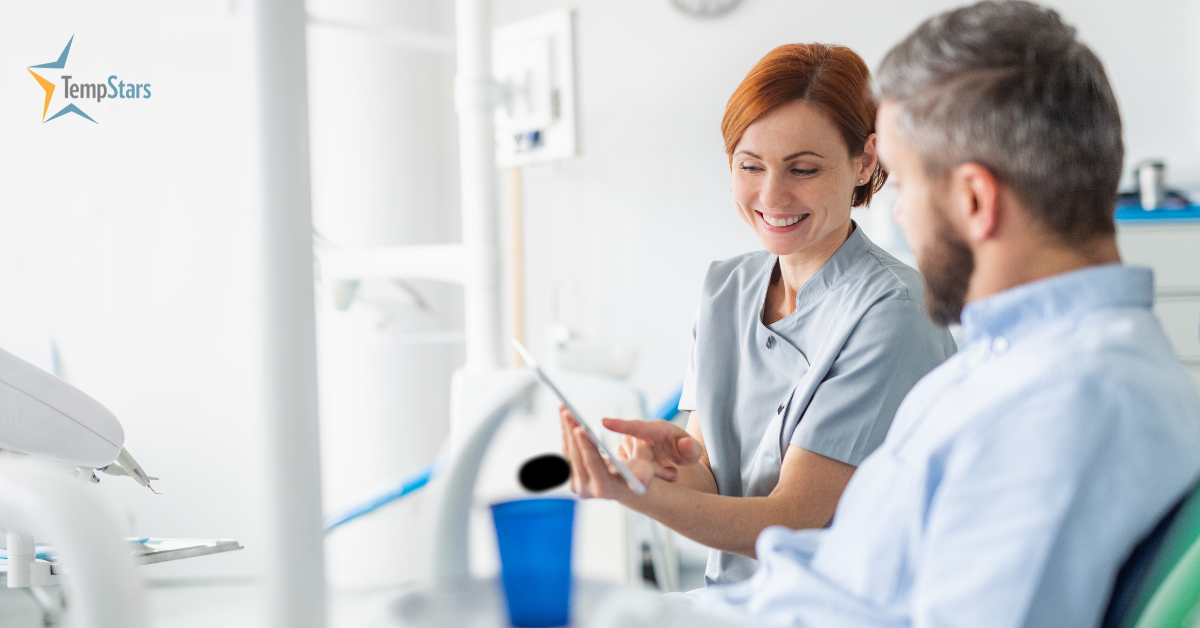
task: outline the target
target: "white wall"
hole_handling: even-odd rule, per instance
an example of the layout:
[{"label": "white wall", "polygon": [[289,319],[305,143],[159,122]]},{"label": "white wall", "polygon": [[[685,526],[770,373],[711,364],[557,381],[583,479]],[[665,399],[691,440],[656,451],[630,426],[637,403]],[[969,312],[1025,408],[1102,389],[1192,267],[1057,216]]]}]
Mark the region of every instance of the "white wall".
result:
[{"label": "white wall", "polygon": [[[577,8],[577,49],[582,155],[553,167],[526,173],[527,330],[535,351],[541,350],[556,288],[563,285],[565,321],[602,340],[639,347],[642,357],[631,381],[647,390],[651,402],[665,396],[683,375],[700,283],[709,261],[758,248],[757,240],[735,215],[729,196],[728,169],[718,128],[726,100],[750,67],[773,46],[790,42],[819,41],[850,45],[874,68],[886,52],[922,20],[959,2],[935,0],[823,2],[787,0],[747,0],[727,17],[703,21],[680,14],[665,0],[496,0],[498,25],[563,6]],[[1104,61],[1123,110],[1128,163],[1151,155],[1167,158],[1171,182],[1200,188],[1200,8],[1195,1],[1176,0],[1142,3],[1073,0],[1054,3]]]},{"label": "white wall", "polygon": [[[124,0],[120,2],[3,3],[0,12],[0,182],[0,347],[45,333],[56,340],[65,377],[107,405],[124,423],[128,448],[150,474],[160,476],[158,497],[127,479],[106,477],[97,488],[130,508],[129,533],[150,536],[239,538],[248,550],[196,560],[191,565],[167,564],[142,569],[146,577],[244,575],[254,571],[262,533],[257,527],[260,394],[258,336],[258,238],[251,139],[254,135],[244,23],[226,2],[204,1],[181,3]],[[55,60],[73,33],[75,37],[65,70],[36,70],[58,85],[49,115],[64,106],[60,75],[101,82],[111,74],[152,85],[151,99],[77,104],[99,124],[71,115],[41,125],[43,92],[25,67]]]}]

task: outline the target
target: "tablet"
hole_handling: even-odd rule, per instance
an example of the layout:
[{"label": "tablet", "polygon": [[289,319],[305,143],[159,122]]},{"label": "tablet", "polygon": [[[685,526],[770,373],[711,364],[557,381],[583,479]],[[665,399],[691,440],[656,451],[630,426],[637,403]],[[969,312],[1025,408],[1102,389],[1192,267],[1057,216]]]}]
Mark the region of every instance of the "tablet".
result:
[{"label": "tablet", "polygon": [[613,455],[599,437],[590,428],[582,416],[563,395],[550,379],[540,368],[537,362],[524,346],[514,338],[511,343],[528,366],[533,369],[538,378],[559,400],[577,420],[577,424],[582,427],[588,437],[596,446],[603,456],[611,462],[626,482],[630,489],[640,496],[645,494],[645,487],[627,467]]}]

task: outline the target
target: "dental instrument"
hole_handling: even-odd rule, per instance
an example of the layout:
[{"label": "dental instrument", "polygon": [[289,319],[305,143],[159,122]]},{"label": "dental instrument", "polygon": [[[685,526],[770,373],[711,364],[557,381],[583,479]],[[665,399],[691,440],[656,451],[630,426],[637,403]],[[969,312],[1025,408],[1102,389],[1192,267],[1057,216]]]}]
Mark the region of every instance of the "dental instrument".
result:
[{"label": "dental instrument", "polygon": [[70,384],[4,350],[0,350],[0,449],[40,457],[78,468],[81,474],[96,482],[93,470],[101,470],[112,475],[127,475],[149,489],[151,479],[124,447],[124,433],[120,422],[107,408]]}]

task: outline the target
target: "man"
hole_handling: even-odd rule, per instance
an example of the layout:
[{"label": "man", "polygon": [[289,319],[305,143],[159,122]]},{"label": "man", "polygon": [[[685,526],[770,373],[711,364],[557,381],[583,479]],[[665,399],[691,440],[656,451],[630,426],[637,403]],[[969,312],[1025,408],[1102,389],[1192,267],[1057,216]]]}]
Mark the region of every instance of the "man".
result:
[{"label": "man", "polygon": [[[1112,215],[1123,156],[1119,112],[1101,63],[1055,12],[1024,2],[986,2],[931,18],[887,55],[879,73],[878,149],[899,194],[895,214],[916,254],[927,285],[928,312],[940,323],[961,322],[968,345],[920,381],[903,401],[884,444],[862,464],[847,487],[830,529],[797,531],[769,527],[757,540],[758,572],[747,582],[707,590],[698,605],[718,615],[767,623],[812,626],[958,626],[985,627],[1098,626],[1119,567],[1140,537],[1184,494],[1200,472],[1200,398],[1151,314],[1153,284],[1150,270],[1120,266]],[[648,430],[635,449],[667,466],[685,461]]]},{"label": "man", "polygon": [[1200,474],[1200,400],[1151,313],[1153,286],[1150,270],[1120,266],[1112,212],[1124,157],[1118,108],[1101,63],[1055,12],[1027,3],[978,3],[928,20],[886,56],[877,79],[881,105],[877,123],[879,151],[899,191],[895,214],[916,254],[927,285],[928,311],[940,323],[962,322],[968,345],[916,385],[904,401],[883,446],[862,465],[843,496],[832,529],[822,532],[765,531],[757,542],[760,570],[747,584],[716,591],[702,602],[715,611],[812,626],[1097,626],[1102,616],[1116,573],[1131,549]]}]

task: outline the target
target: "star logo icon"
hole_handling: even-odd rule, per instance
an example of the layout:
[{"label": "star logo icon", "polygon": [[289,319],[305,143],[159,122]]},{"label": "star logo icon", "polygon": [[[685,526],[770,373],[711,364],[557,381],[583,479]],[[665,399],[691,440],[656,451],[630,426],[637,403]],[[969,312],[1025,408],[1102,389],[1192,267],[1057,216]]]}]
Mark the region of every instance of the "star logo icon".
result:
[{"label": "star logo icon", "polygon": [[69,104],[57,113],[46,120],[46,115],[56,86],[32,70],[35,68],[40,69],[64,69],[73,41],[73,34],[56,61],[27,67],[27,69],[36,80],[45,92],[45,96],[43,112],[43,123],[53,120],[69,113],[74,113],[96,124],[96,121],[82,111],[74,103]]}]

